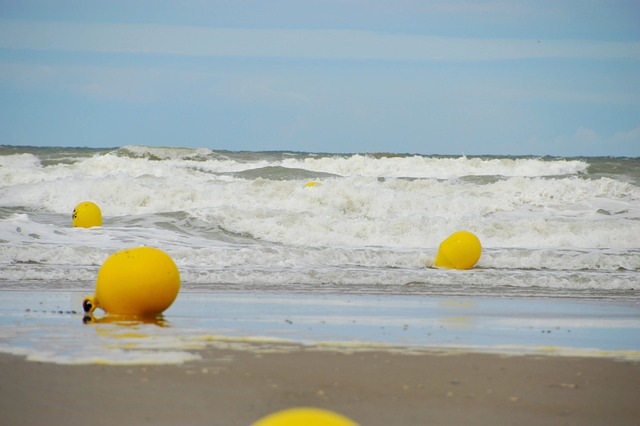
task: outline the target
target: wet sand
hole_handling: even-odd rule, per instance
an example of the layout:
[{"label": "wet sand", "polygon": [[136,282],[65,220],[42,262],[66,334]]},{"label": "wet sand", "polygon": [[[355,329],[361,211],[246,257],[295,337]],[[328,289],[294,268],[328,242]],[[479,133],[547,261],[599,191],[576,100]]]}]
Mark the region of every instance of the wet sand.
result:
[{"label": "wet sand", "polygon": [[337,411],[364,426],[451,425],[636,425],[640,416],[640,315],[636,303],[617,301],[463,298],[183,293],[160,322],[130,321],[102,315],[87,322],[78,311],[83,292],[0,291],[0,425],[249,425],[267,414],[290,407],[311,406]]},{"label": "wet sand", "polygon": [[640,363],[603,358],[585,358],[542,356],[505,356],[473,353],[451,354],[426,353],[410,354],[376,350],[348,353],[311,346],[288,345],[285,351],[268,352],[266,345],[252,344],[242,350],[211,348],[200,351],[201,359],[178,365],[66,365],[28,361],[22,356],[0,354],[0,411],[3,425],[45,425],[49,424],[80,425],[248,425],[265,415],[281,409],[299,406],[321,407],[341,413],[362,425],[377,426],[400,425],[636,425],[640,416]]}]

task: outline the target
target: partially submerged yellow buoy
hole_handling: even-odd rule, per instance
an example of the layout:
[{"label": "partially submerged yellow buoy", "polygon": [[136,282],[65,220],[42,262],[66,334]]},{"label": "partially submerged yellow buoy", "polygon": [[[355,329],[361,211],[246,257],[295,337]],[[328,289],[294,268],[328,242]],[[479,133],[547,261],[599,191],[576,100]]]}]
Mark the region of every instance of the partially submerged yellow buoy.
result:
[{"label": "partially submerged yellow buoy", "polygon": [[72,223],[74,227],[79,227],[88,228],[96,226],[102,226],[102,216],[100,208],[95,203],[87,201],[83,201],[74,208],[72,216]]},{"label": "partially submerged yellow buoy", "polygon": [[110,256],[103,264],[98,273],[96,284],[95,295],[86,297],[83,302],[83,308],[86,313],[92,313],[97,307],[110,314],[127,315],[158,315],[168,308],[176,298],[180,287],[180,278],[178,269],[171,257],[161,250],[149,247],[139,247],[120,251]]},{"label": "partially submerged yellow buoy", "polygon": [[305,184],[305,187],[313,187],[321,185],[321,183],[316,181],[310,181]]},{"label": "partially submerged yellow buoy", "polygon": [[315,408],[291,408],[268,415],[254,423],[252,426],[356,426],[358,424],[339,414],[326,410]]},{"label": "partially submerged yellow buoy", "polygon": [[481,255],[482,249],[480,241],[473,233],[466,231],[460,231],[452,234],[440,244],[435,262],[435,266],[450,269],[457,269],[462,270],[471,269],[478,261]]}]

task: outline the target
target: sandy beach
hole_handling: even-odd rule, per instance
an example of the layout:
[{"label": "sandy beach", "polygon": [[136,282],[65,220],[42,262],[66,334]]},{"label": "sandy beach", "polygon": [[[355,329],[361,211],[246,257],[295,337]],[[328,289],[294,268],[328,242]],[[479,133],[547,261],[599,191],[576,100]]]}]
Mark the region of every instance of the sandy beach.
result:
[{"label": "sandy beach", "polygon": [[581,300],[518,299],[248,294],[183,293],[162,319],[150,322],[104,316],[84,320],[79,308],[84,292],[1,291],[0,296],[0,411],[3,425],[63,424],[68,425],[249,425],[268,414],[291,407],[310,406],[333,410],[362,425],[635,425],[640,417],[640,366],[637,335],[640,324],[636,302]]},{"label": "sandy beach", "polygon": [[271,353],[262,351],[261,345],[255,344],[250,349],[238,350],[211,349],[199,352],[203,359],[179,365],[135,365],[131,366],[67,365],[25,361],[24,357],[0,354],[0,410],[5,425],[33,425],[54,424],[77,425],[248,425],[267,414],[285,408],[301,406],[321,407],[341,413],[364,426],[393,425],[635,425],[640,417],[640,363],[598,358],[506,356],[482,354],[407,354],[378,351],[347,353],[293,345],[283,352]]}]

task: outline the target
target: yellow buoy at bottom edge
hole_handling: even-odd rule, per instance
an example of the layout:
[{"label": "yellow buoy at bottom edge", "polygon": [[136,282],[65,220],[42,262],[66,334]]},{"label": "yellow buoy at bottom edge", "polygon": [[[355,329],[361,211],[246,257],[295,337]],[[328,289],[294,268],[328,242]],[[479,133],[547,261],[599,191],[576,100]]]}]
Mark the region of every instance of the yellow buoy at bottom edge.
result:
[{"label": "yellow buoy at bottom edge", "polygon": [[459,231],[451,235],[440,244],[435,263],[435,266],[444,268],[464,270],[472,268],[478,261],[481,255],[482,249],[480,241],[473,233],[466,231]]},{"label": "yellow buoy at bottom edge", "polygon": [[357,424],[349,419],[339,414],[326,410],[315,408],[291,408],[271,414],[254,423],[252,426],[357,426]]},{"label": "yellow buoy at bottom edge", "polygon": [[72,225],[75,227],[79,227],[88,228],[96,226],[102,226],[102,216],[100,208],[95,203],[86,201],[80,203],[74,208],[72,216]]},{"label": "yellow buoy at bottom edge", "polygon": [[103,264],[98,273],[96,284],[95,296],[84,298],[83,307],[85,312],[90,313],[98,307],[110,314],[129,315],[155,315],[159,314],[168,308],[176,298],[180,287],[180,278],[178,269],[171,257],[159,249],[148,247],[139,247],[120,251],[110,256]]}]

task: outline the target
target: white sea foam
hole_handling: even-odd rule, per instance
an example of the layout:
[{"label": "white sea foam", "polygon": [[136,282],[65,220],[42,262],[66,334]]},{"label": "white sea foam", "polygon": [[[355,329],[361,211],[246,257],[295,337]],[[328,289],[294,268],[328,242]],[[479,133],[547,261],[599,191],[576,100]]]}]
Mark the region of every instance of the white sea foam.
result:
[{"label": "white sea foam", "polygon": [[[502,286],[522,282],[531,287],[634,289],[633,273],[639,272],[640,188],[629,178],[608,173],[588,175],[589,163],[583,160],[516,158],[445,158],[414,156],[342,156],[260,153],[222,153],[201,149],[127,147],[120,150],[46,164],[34,153],[0,156],[0,281],[62,280],[92,282],[96,270],[110,253],[130,246],[149,245],[161,247],[175,258],[186,282],[197,286],[208,283],[242,284],[264,282],[273,285],[320,284],[357,285],[464,282],[469,285]],[[439,243],[450,234],[464,228],[479,236],[485,250],[477,269],[462,277],[431,268]],[[84,199],[95,202],[103,209],[103,228],[71,229],[71,210]],[[305,188],[306,176],[322,172],[321,185]],[[252,171],[246,178],[237,174],[244,171]],[[277,179],[269,178],[277,167]]]},{"label": "white sea foam", "polygon": [[307,158],[303,160],[289,159],[282,162],[282,166],[337,174],[342,176],[405,177],[447,179],[464,176],[535,176],[568,175],[583,173],[587,170],[587,163],[577,160],[542,161],[538,159],[523,158],[519,159],[501,158],[487,159],[462,157],[456,158],[438,158],[419,156],[384,156],[380,157],[363,155],[352,155],[354,156],[334,157]]},{"label": "white sea foam", "polygon": [[468,175],[481,176],[537,176],[568,175],[586,173],[588,166],[586,162],[579,160],[563,160],[545,161],[534,158],[493,158],[461,157],[455,158],[415,156],[404,156],[384,154],[364,155],[326,155],[306,156],[302,158],[289,158],[257,160],[253,157],[251,162],[235,160],[219,155],[207,149],[171,148],[128,146],[118,150],[119,155],[135,158],[166,160],[200,161],[202,168],[211,171],[224,172],[271,166],[280,166],[293,169],[301,169],[346,176],[439,178],[446,179]]}]

